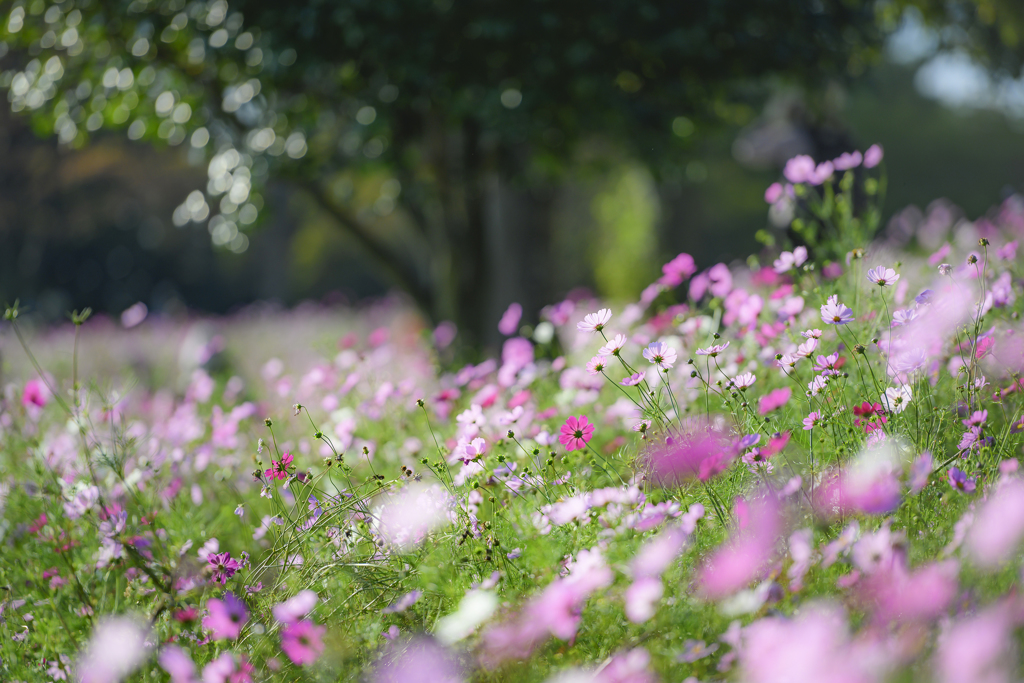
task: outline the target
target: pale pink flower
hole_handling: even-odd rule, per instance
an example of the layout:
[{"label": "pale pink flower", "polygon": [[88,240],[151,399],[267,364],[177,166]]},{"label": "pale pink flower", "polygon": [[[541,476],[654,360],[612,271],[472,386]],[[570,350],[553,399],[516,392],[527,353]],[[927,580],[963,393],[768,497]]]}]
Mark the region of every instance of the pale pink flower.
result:
[{"label": "pale pink flower", "polygon": [[722,546],[712,553],[699,572],[699,581],[703,594],[712,599],[718,600],[734,593],[744,587],[760,575],[771,556],[782,530],[782,521],[777,501],[770,497],[750,501],[745,526],[741,525]]},{"label": "pale pink flower", "polygon": [[464,678],[456,657],[431,637],[418,637],[410,641],[394,641],[389,644],[372,678],[374,683],[463,683]]},{"label": "pale pink flower", "polygon": [[798,155],[788,160],[784,167],[783,174],[788,181],[795,184],[807,182],[813,177],[816,167],[814,159],[807,155]]},{"label": "pale pink flower", "polygon": [[642,577],[635,580],[625,592],[625,612],[628,619],[634,623],[642,623],[650,619],[656,613],[656,605],[663,595],[664,587],[660,578],[648,577]]},{"label": "pale pink flower", "polygon": [[816,167],[812,174],[808,177],[807,182],[812,185],[819,185],[831,179],[834,173],[834,167],[831,161],[824,161],[816,166]]},{"label": "pale pink flower", "polygon": [[148,636],[144,623],[131,617],[118,616],[105,618],[98,622],[89,640],[75,665],[79,683],[119,683],[137,668],[148,658],[151,645],[147,644]]},{"label": "pale pink flower", "polygon": [[602,355],[596,355],[586,365],[587,372],[593,375],[601,374],[607,368],[607,357]]},{"label": "pale pink flower", "polygon": [[385,497],[377,522],[377,531],[385,542],[403,552],[410,550],[424,541],[429,533],[449,523],[449,515],[453,506],[452,498],[438,485],[429,485],[417,482],[410,482],[398,491]]},{"label": "pale pink flower", "polygon": [[898,387],[893,387],[887,388],[881,397],[881,402],[887,413],[899,414],[903,412],[912,400],[912,392],[909,386],[903,385]]},{"label": "pale pink flower", "polygon": [[618,334],[607,342],[606,344],[599,349],[598,354],[600,356],[618,356],[621,349],[625,346],[627,339],[623,334]]},{"label": "pale pink flower", "polygon": [[604,329],[612,316],[611,310],[606,308],[593,313],[587,314],[581,322],[577,323],[577,330],[584,332],[598,332]]},{"label": "pale pink flower", "polygon": [[730,343],[729,340],[722,345],[714,345],[704,348],[698,348],[696,351],[696,355],[715,357],[723,352],[729,347]]},{"label": "pale pink flower", "polygon": [[877,144],[873,144],[865,151],[863,159],[863,164],[865,168],[872,168],[878,165],[883,160],[883,150],[881,146]]},{"label": "pale pink flower", "polygon": [[854,318],[852,310],[839,302],[837,295],[833,295],[827,298],[826,304],[821,306],[821,318],[826,324],[843,325],[852,322]]},{"label": "pale pink flower", "polygon": [[997,489],[976,513],[974,522],[967,534],[965,541],[966,548],[974,562],[979,566],[988,569],[993,569],[1012,559],[1024,535],[1024,481],[1011,479]]},{"label": "pale pink flower", "polygon": [[1016,662],[1013,631],[1015,624],[1009,604],[997,604],[976,615],[960,618],[941,634],[937,646],[934,662],[938,683],[1009,683],[1016,680]]},{"label": "pale pink flower", "polygon": [[757,376],[752,373],[747,372],[739,375],[732,381],[737,389],[744,390],[754,385]]},{"label": "pale pink flower", "polygon": [[666,369],[672,368],[677,359],[677,354],[675,350],[663,342],[653,342],[643,352],[643,356],[651,363],[661,368]]},{"label": "pale pink flower", "polygon": [[294,596],[283,602],[276,605],[272,608],[272,612],[275,619],[283,624],[291,624],[305,617],[316,606],[318,598],[317,594],[311,590],[307,589],[301,591]]},{"label": "pale pink flower", "polygon": [[841,171],[849,170],[855,168],[861,164],[863,160],[862,154],[858,151],[851,152],[844,152],[837,158],[833,160],[833,164],[836,170]]},{"label": "pale pink flower", "polygon": [[158,658],[159,665],[169,674],[172,683],[200,683],[196,675],[196,667],[190,656],[181,648],[175,645],[165,645]]},{"label": "pale pink flower", "polygon": [[508,336],[514,334],[517,329],[522,316],[523,309],[519,303],[512,303],[504,313],[498,325],[498,329],[501,334]]},{"label": "pale pink flower", "polygon": [[869,269],[866,276],[869,281],[883,287],[894,285],[900,279],[900,275],[896,273],[894,269],[881,266],[871,269]]}]

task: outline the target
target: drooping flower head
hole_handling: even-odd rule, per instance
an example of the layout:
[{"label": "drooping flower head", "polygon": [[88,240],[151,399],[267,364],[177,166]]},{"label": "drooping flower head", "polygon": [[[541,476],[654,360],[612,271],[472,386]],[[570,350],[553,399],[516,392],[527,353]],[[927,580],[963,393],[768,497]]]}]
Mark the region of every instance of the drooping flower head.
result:
[{"label": "drooping flower head", "polygon": [[719,345],[714,345],[704,348],[698,348],[696,351],[696,355],[703,355],[711,357],[716,357],[729,347],[730,343],[728,340],[725,344]]},{"label": "drooping flower head", "polygon": [[582,415],[578,417],[570,416],[563,425],[560,430],[559,442],[566,448],[567,452],[584,449],[586,445],[590,440],[594,430],[594,425],[589,423],[586,415]]}]

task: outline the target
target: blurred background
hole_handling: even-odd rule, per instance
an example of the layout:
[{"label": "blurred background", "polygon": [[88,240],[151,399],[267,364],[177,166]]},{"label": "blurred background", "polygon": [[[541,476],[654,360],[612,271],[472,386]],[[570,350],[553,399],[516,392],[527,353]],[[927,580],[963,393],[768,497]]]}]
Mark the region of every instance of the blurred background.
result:
[{"label": "blurred background", "polygon": [[1024,178],[1024,6],[1016,0],[722,0],[699,2],[492,0],[306,0],[284,3],[261,0],[8,0],[0,5],[0,86],[9,105],[0,109],[0,301],[22,300],[40,321],[57,321],[86,306],[114,317],[141,301],[153,316],[228,313],[256,302],[354,304],[398,291],[431,323],[453,320],[468,344],[494,345],[500,313],[514,300],[524,305],[524,322],[535,322],[540,309],[582,286],[613,301],[636,297],[674,254],[687,250],[702,268],[758,252],[757,231],[773,231],[762,195],[790,156],[807,153],[821,161],[877,142],[884,147],[888,184],[884,219],[917,220],[931,211],[949,221],[973,220],[1021,189]]}]

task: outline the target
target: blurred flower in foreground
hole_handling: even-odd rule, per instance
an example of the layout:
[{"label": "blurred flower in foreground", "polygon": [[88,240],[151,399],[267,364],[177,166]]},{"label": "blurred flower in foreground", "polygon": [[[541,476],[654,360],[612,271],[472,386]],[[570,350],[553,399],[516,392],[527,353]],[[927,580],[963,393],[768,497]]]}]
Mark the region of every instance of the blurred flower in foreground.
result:
[{"label": "blurred flower in foreground", "polygon": [[714,600],[722,599],[742,588],[758,577],[770,558],[782,532],[782,519],[777,501],[772,496],[752,500],[748,503],[739,501],[737,507],[738,525],[729,539],[708,558],[699,572],[699,582],[704,595]]},{"label": "blurred flower in foreground", "polygon": [[98,623],[89,641],[76,664],[77,680],[81,683],[115,683],[124,679],[148,658],[150,645],[147,641],[147,631],[142,622],[132,617],[125,616],[107,617]]},{"label": "blurred flower in foreground", "polygon": [[451,506],[450,497],[437,485],[430,486],[419,483],[411,483],[385,498],[378,519],[377,528],[382,538],[388,543],[405,552],[423,541],[428,533],[448,523]]},{"label": "blurred flower in foreground", "polygon": [[409,641],[390,644],[381,664],[376,669],[373,679],[374,683],[460,683],[464,680],[459,666],[450,652],[429,637],[418,637]]}]

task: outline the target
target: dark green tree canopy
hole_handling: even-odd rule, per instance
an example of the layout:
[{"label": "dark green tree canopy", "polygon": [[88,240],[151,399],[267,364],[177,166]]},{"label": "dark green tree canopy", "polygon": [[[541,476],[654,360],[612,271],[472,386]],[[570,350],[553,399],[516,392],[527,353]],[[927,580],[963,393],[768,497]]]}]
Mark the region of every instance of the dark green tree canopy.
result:
[{"label": "dark green tree canopy", "polygon": [[[488,177],[528,183],[535,174],[552,174],[574,158],[581,141],[603,138],[651,162],[683,152],[695,128],[749,118],[751,93],[768,79],[809,84],[857,76],[878,59],[885,32],[895,27],[904,6],[914,4],[932,23],[956,23],[965,28],[951,38],[987,56],[1001,69],[1019,68],[1021,9],[1011,0],[906,1],[820,0],[711,0],[704,2],[497,0],[313,0],[303,3],[227,0],[13,0],[3,16],[0,85],[8,90],[12,109],[29,113],[39,134],[56,134],[65,145],[83,145],[94,130],[123,128],[131,138],[187,148],[194,161],[208,163],[209,185],[187,197],[175,213],[175,222],[207,223],[214,243],[240,251],[263,206],[260,189],[269,177],[287,178],[304,188],[435,319],[452,318],[471,331],[481,326],[468,318],[484,293],[489,268],[485,230]],[[367,198],[352,192],[352,177],[378,177],[379,195]]]}]

